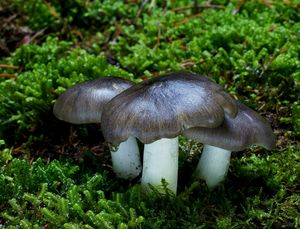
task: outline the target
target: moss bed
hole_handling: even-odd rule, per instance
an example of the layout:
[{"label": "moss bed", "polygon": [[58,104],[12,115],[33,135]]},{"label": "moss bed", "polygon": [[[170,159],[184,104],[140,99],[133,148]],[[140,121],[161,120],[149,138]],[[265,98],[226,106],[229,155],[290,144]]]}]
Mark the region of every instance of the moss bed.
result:
[{"label": "moss bed", "polygon": [[[0,4],[0,113],[0,228],[216,228],[300,228],[300,223],[300,42],[300,0],[206,0],[157,1],[67,0],[2,0]],[[52,113],[52,108],[57,96],[74,84],[95,78],[115,75],[137,82],[165,73],[186,70],[206,75],[224,87],[230,94],[261,114],[270,122],[276,136],[276,149],[270,152],[256,146],[233,154],[227,179],[216,189],[209,191],[203,181],[193,180],[192,175],[200,155],[202,144],[180,137],[179,180],[178,195],[174,196],[170,193],[161,196],[154,188],[152,194],[145,195],[141,191],[137,179],[132,181],[117,179],[112,170],[109,152],[98,125],[72,125],[57,120]]]}]

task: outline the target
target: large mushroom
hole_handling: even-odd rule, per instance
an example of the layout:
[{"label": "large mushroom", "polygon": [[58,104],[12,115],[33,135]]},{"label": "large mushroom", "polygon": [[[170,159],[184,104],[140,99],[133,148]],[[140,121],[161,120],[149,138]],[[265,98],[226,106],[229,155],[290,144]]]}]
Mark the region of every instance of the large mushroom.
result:
[{"label": "large mushroom", "polygon": [[[120,93],[133,85],[133,83],[127,80],[117,77],[106,77],[92,80],[78,84],[70,88],[58,97],[54,105],[53,112],[57,118],[66,122],[77,124],[100,123],[101,121],[102,112],[107,102]],[[132,137],[121,143],[116,147],[111,149],[112,163],[114,172],[120,177],[126,179],[133,178],[139,175],[141,171],[141,164],[138,146],[135,138]]]},{"label": "large mushroom", "polygon": [[270,125],[256,112],[237,101],[238,111],[236,118],[229,117],[225,117],[225,119],[221,126],[214,128],[207,128],[197,127],[188,129],[182,134],[189,138],[194,139],[204,144],[204,148],[200,159],[196,169],[196,176],[205,180],[209,188],[211,189],[218,185],[222,181],[223,181],[227,173],[230,162],[231,152],[234,151],[241,151],[252,145],[256,145],[261,146],[269,150],[273,149],[275,145],[275,139]]},{"label": "large mushroom", "polygon": [[133,86],[119,94],[106,104],[101,119],[103,135],[107,141],[116,145],[120,144],[130,138],[135,137],[145,144],[144,148],[143,169],[141,183],[145,188],[150,184],[159,187],[163,178],[169,184],[168,188],[176,194],[177,184],[178,160],[178,135],[182,134],[184,130],[194,127],[216,128],[222,124],[225,116],[231,117],[235,117],[237,113],[236,101],[218,85],[206,77],[191,73],[173,73],[154,78]]}]

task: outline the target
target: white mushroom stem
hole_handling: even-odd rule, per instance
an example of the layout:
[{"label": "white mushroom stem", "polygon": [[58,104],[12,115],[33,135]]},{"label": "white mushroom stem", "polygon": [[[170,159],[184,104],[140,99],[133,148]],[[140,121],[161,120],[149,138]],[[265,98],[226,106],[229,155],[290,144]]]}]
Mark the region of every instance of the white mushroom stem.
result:
[{"label": "white mushroom stem", "polygon": [[177,190],[178,163],[178,137],[171,139],[164,138],[156,141],[150,144],[145,144],[144,148],[143,169],[142,177],[141,182],[142,185],[147,191],[149,187],[148,184],[154,186],[163,193],[165,191],[161,187],[161,182],[163,178],[168,184],[167,188],[168,187],[175,195]]},{"label": "white mushroom stem", "polygon": [[142,168],[139,150],[136,139],[132,137],[131,137],[126,140],[126,141],[121,143],[115,150],[111,148],[111,153],[112,163],[113,169],[117,176],[124,179],[132,179],[136,177],[140,174]]},{"label": "white mushroom stem", "polygon": [[230,163],[231,151],[216,147],[208,145],[204,145],[204,148],[200,159],[196,169],[196,176],[200,177],[200,178],[205,180],[207,185],[209,189],[212,189],[222,182],[227,174],[229,166]]}]

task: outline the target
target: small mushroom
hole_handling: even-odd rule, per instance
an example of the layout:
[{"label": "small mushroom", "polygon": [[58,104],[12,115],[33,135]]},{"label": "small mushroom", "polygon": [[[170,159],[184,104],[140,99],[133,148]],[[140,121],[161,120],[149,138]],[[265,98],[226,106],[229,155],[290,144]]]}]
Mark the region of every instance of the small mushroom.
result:
[{"label": "small mushroom", "polygon": [[191,128],[183,132],[183,135],[189,138],[194,139],[204,144],[204,148],[200,159],[196,169],[196,176],[197,176],[205,180],[209,188],[211,189],[218,185],[222,181],[223,181],[227,173],[230,161],[231,151],[241,151],[254,144],[261,146],[269,150],[273,149],[275,145],[275,139],[270,125],[256,112],[237,101],[238,111],[237,116],[234,118],[227,116],[221,126],[214,128],[207,128],[199,127]]},{"label": "small mushroom", "polygon": [[133,86],[119,94],[106,104],[101,120],[102,124],[102,131],[106,141],[117,145],[122,142],[131,137],[135,137],[145,144],[144,151],[142,179],[141,182],[146,189],[149,184],[159,187],[163,178],[169,184],[168,188],[176,194],[177,184],[178,160],[178,137],[184,130],[195,127],[215,128],[222,124],[225,116],[231,117],[235,117],[237,110],[236,101],[219,86],[206,77],[191,73],[173,73],[154,78]]},{"label": "small mushroom", "polygon": [[[133,85],[133,83],[124,79],[116,77],[106,77],[92,80],[78,84],[70,88],[58,97],[54,105],[53,112],[57,118],[66,122],[77,124],[100,123],[101,121],[102,112],[107,102],[120,93]],[[120,143],[120,145],[114,149],[111,149],[112,163],[114,172],[120,177],[125,179],[137,177],[141,170],[141,164],[138,146],[135,138],[128,138],[128,140]]]}]

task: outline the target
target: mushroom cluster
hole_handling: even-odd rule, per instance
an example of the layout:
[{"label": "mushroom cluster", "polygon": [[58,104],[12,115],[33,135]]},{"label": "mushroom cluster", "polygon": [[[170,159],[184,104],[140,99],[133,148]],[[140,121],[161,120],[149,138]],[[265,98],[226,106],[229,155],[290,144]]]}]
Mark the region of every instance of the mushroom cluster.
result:
[{"label": "mushroom cluster", "polygon": [[[213,188],[225,178],[229,166],[231,151],[238,151],[254,144],[260,145],[270,150],[274,145],[274,137],[270,125],[254,111],[234,99],[220,86],[204,76],[186,72],[162,75],[135,85],[119,78],[104,78],[78,85],[66,91],[57,101],[54,107],[54,114],[60,119],[74,123],[86,123],[85,117],[89,117],[89,122],[101,122],[101,128],[105,140],[115,146],[117,150],[111,152],[114,172],[122,178],[132,178],[137,176],[142,168],[142,175],[141,182],[144,188],[148,188],[150,184],[159,188],[163,178],[167,183],[169,189],[176,193],[177,187],[178,163],[178,135],[183,135],[205,144],[203,152],[196,170],[197,176],[205,180],[209,188]],[[143,166],[141,164],[136,139],[144,143]],[[90,84],[94,89],[90,90]],[[76,118],[72,117],[77,113]]]}]

